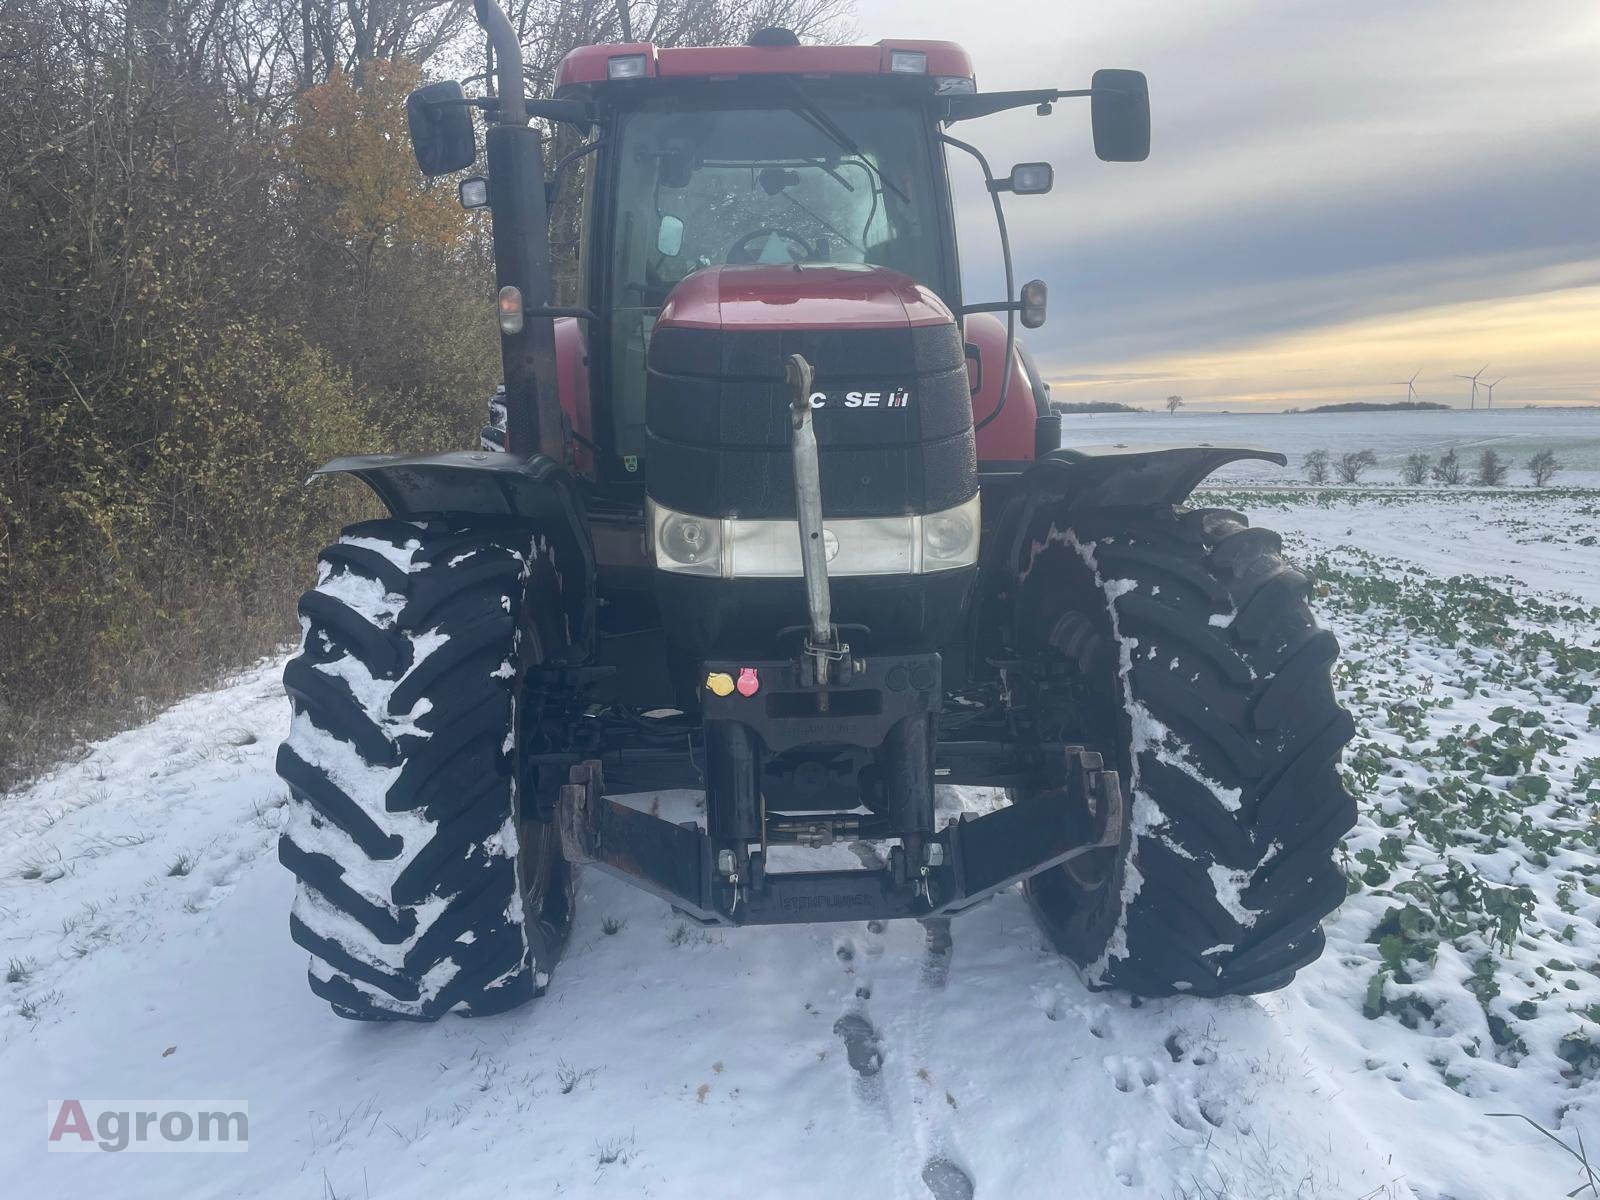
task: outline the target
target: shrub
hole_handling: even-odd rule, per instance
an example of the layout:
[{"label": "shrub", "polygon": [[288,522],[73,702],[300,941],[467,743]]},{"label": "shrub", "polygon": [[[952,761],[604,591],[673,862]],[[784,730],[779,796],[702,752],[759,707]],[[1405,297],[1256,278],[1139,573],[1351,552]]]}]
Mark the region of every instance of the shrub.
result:
[{"label": "shrub", "polygon": [[1511,465],[1492,449],[1484,449],[1478,459],[1476,482],[1484,486],[1500,486],[1505,482]]},{"label": "shrub", "polygon": [[1358,483],[1364,472],[1378,463],[1375,453],[1368,448],[1357,452],[1345,452],[1339,459],[1336,466],[1338,478],[1341,483],[1350,484]]},{"label": "shrub", "polygon": [[[103,733],[288,640],[293,630],[293,598],[309,580],[314,553],[338,524],[373,512],[372,503],[350,484],[303,486],[310,470],[332,456],[378,444],[344,372],[297,336],[232,326],[197,341],[191,351],[153,355],[143,369],[97,393],[97,420],[48,420],[47,392],[20,363],[0,372],[0,416],[36,413],[35,443],[52,468],[40,477],[5,480],[11,507],[5,520],[15,551],[0,558],[0,787],[36,769],[64,744]],[[153,427],[140,437],[141,414]]]},{"label": "shrub", "polygon": [[[294,597],[312,578],[315,551],[346,521],[376,513],[359,483],[303,484],[313,467],[340,454],[467,445],[499,366],[483,230],[455,204],[452,188],[425,188],[410,159],[401,99],[417,70],[368,62],[364,92],[340,74],[300,94],[299,125],[283,125],[295,108],[287,91],[275,117],[252,119],[224,76],[172,70],[186,29],[172,5],[129,7],[129,23],[158,11],[171,21],[149,45],[116,22],[69,23],[62,5],[8,5],[0,14],[0,92],[0,306],[0,602],[0,791],[46,766],[74,743],[119,729],[294,638]],[[105,54],[120,63],[115,80],[86,83],[82,70]]]},{"label": "shrub", "polygon": [[1463,476],[1462,467],[1456,451],[1452,448],[1442,455],[1432,470],[1433,479],[1448,485],[1457,485],[1461,483]]},{"label": "shrub", "polygon": [[1401,472],[1403,482],[1409,485],[1420,485],[1426,481],[1430,472],[1430,459],[1426,454],[1418,452],[1408,455],[1403,464]]},{"label": "shrub", "polygon": [[1536,487],[1543,487],[1548,483],[1555,473],[1562,469],[1563,464],[1558,461],[1551,449],[1546,448],[1534,454],[1527,460],[1526,467]]},{"label": "shrub", "polygon": [[1317,485],[1325,484],[1328,480],[1329,474],[1330,456],[1327,450],[1319,449],[1307,453],[1303,459],[1303,468],[1308,482]]}]

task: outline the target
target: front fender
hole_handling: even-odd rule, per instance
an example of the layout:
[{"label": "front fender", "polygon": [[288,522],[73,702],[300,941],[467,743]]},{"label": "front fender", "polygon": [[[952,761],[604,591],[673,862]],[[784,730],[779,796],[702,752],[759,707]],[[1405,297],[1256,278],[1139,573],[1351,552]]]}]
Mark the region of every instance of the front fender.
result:
[{"label": "front fender", "polygon": [[1182,503],[1203,479],[1230,462],[1253,458],[1287,466],[1287,456],[1260,448],[1217,446],[1206,444],[1113,445],[1055,449],[1038,459],[1022,476],[1022,492],[1066,500],[1072,508]]},{"label": "front fender", "polygon": [[380,454],[338,458],[317,469],[311,478],[339,474],[352,475],[367,485],[396,517],[444,516],[492,519],[517,518],[548,541],[562,589],[561,601],[574,660],[588,659],[593,649],[595,601],[594,553],[584,506],[568,472],[545,455],[522,456],[500,452],[453,451],[426,455]]},{"label": "front fender", "polygon": [[382,454],[348,456],[333,460],[314,471],[312,478],[337,474],[353,475],[369,486],[396,517],[439,513],[518,516],[533,519],[563,515],[576,501],[567,472],[545,455],[527,457],[486,451],[452,451],[426,455]]},{"label": "front fender", "polygon": [[1184,503],[1196,485],[1226,463],[1252,458],[1287,466],[1284,454],[1257,448],[1183,444],[1175,445],[1114,445],[1054,449],[1024,470],[997,520],[987,528],[982,570],[969,633],[973,670],[981,676],[984,662],[1005,656],[1013,639],[1011,602],[1017,573],[1022,569],[1023,540],[1039,508],[1056,508],[1063,522],[1086,510],[1125,507],[1162,507]]}]

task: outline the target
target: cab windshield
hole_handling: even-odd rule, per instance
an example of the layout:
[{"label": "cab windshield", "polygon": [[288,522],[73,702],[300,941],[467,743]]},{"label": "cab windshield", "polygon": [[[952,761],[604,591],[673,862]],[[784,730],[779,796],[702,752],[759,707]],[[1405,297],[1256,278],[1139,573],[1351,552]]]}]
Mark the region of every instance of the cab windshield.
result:
[{"label": "cab windshield", "polygon": [[775,106],[710,109],[664,97],[624,116],[620,133],[610,279],[614,413],[619,453],[637,458],[643,446],[645,359],[651,328],[669,290],[696,269],[722,264],[865,263],[889,267],[939,289],[943,276],[925,125],[919,111],[858,100],[815,99],[796,89]]}]

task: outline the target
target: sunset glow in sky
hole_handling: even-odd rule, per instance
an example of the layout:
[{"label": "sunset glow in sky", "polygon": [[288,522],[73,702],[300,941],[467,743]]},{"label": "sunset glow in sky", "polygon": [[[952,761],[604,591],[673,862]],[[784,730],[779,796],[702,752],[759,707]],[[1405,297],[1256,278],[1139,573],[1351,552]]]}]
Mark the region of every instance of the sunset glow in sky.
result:
[{"label": "sunset glow in sky", "polygon": [[[1600,403],[1600,4],[1568,0],[1409,0],[1405,3],[1112,0],[858,0],[861,37],[948,37],[973,54],[980,90],[1084,86],[1096,66],[1137,67],[1150,77],[1154,133],[1148,163],[1103,165],[1091,154],[1086,102],[1062,102],[1048,119],[1024,110],[958,126],[1004,172],[1012,162],[1047,158],[1057,169],[1052,195],[1006,200],[1019,279],[1041,276],[1052,286],[1050,323],[1027,337],[1059,399],[1109,399],[1149,406],[1178,391],[1192,407],[1300,406],[1352,399],[1401,399],[1414,370],[1420,398],[1465,406],[1471,385],[1452,377],[1488,365],[1497,405]],[[964,268],[970,299],[999,295],[998,252],[986,194],[958,163]]]}]

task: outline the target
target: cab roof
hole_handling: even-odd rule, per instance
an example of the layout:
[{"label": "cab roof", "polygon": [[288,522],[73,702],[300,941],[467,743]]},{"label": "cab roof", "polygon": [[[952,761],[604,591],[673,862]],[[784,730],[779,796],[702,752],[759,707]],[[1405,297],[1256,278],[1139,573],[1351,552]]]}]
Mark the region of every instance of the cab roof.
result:
[{"label": "cab roof", "polygon": [[[750,46],[659,48],[648,42],[620,43],[579,47],[565,56],[557,71],[554,92],[559,97],[565,89],[626,84],[633,86],[651,80],[699,78],[718,81],[748,76],[773,75],[923,78],[937,89],[947,86],[932,81],[944,79],[974,80],[971,59],[959,45],[950,42],[894,39],[865,46],[767,45]],[[613,78],[612,60],[643,57],[642,72],[633,65],[634,74],[626,79]],[[911,63],[921,54],[925,71],[892,70],[896,51],[908,52]],[[971,82],[960,90],[971,91]]]}]

